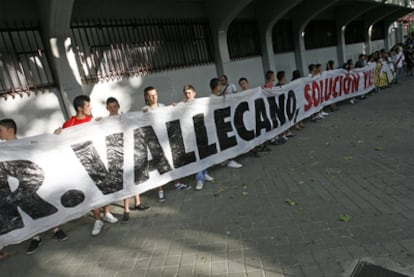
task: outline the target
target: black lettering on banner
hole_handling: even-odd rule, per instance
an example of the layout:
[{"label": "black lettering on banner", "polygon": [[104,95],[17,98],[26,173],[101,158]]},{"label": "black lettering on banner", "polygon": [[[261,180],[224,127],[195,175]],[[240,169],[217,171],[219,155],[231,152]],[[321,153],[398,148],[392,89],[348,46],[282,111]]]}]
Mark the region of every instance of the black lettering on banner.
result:
[{"label": "black lettering on banner", "polygon": [[273,124],[273,128],[277,128],[279,126],[278,121],[279,119],[280,125],[282,125],[286,122],[285,109],[284,105],[285,101],[285,95],[281,94],[278,99],[278,104],[275,97],[271,97],[267,98],[268,100],[270,115]]},{"label": "black lettering on banner", "polygon": [[[44,172],[40,167],[31,161],[23,160],[15,160],[11,161],[0,162],[0,235],[5,234],[11,231],[24,227],[23,221],[18,211],[17,206],[21,209],[31,217],[31,218],[36,219],[49,216],[57,212],[57,208],[44,200],[36,193],[44,181]],[[8,175],[15,178],[20,182],[16,190],[12,192],[8,182]]]},{"label": "black lettering on banner", "polygon": [[193,122],[197,145],[200,159],[203,159],[207,157],[217,153],[217,148],[216,143],[208,144],[208,135],[204,119],[204,114],[198,114],[194,116],[193,117]]},{"label": "black lettering on banner", "polygon": [[296,99],[295,94],[293,90],[290,90],[288,93],[288,97],[286,105],[286,111],[289,121],[290,121],[294,118],[296,111]]},{"label": "black lettering on banner", "polygon": [[234,117],[234,123],[239,136],[243,139],[247,141],[249,141],[255,138],[255,134],[254,130],[247,130],[243,120],[244,112],[249,111],[249,107],[247,102],[242,102],[236,107]]},{"label": "black lettering on banner", "polygon": [[193,162],[195,162],[196,159],[194,151],[186,153],[182,133],[180,122],[179,120],[173,120],[175,121],[166,122],[167,130],[170,144],[172,153],[174,168],[178,168]]},{"label": "black lettering on banner", "polygon": [[[149,172],[155,169],[161,174],[171,171],[171,166],[170,166],[158,139],[152,127],[150,126],[146,126],[134,130],[134,172],[135,176],[134,180],[136,184],[141,183],[149,179]],[[150,151],[152,158],[151,163],[148,159],[148,150]]]},{"label": "black lettering on banner", "polygon": [[255,100],[255,110],[256,130],[256,137],[260,136],[262,128],[263,130],[264,128],[267,132],[271,130],[271,123],[267,115],[265,105],[263,98],[259,98]]},{"label": "black lettering on banner", "polygon": [[124,142],[123,133],[116,133],[118,134],[113,134],[106,137],[106,146],[108,165],[108,171],[106,168],[92,142],[88,141],[82,143],[70,145],[83,166],[100,191],[104,194],[114,193],[123,189],[123,183],[124,147]]},{"label": "black lettering on banner", "polygon": [[72,208],[80,204],[85,200],[85,196],[83,192],[79,190],[70,190],[66,192],[61,196],[61,203],[64,207],[68,208]]},{"label": "black lettering on banner", "polygon": [[238,144],[235,136],[228,137],[228,133],[232,131],[233,131],[231,121],[225,121],[225,119],[230,117],[231,113],[231,111],[230,107],[225,107],[227,108],[219,109],[215,110],[214,113],[215,122],[216,126],[216,130],[218,138],[221,151],[225,150]]}]

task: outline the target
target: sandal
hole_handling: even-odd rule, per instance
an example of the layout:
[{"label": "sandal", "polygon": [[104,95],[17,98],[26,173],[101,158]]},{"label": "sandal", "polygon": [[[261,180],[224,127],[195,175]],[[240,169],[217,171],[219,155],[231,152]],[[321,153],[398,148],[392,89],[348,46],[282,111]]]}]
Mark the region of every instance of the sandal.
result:
[{"label": "sandal", "polygon": [[1,260],[5,259],[8,255],[8,253],[6,252],[0,251],[0,260]]}]

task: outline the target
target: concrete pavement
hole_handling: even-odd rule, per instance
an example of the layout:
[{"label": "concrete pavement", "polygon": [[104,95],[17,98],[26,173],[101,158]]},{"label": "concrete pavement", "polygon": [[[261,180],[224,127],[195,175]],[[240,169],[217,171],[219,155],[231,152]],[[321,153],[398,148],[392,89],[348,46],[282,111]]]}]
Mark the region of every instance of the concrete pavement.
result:
[{"label": "concrete pavement", "polygon": [[[245,155],[236,159],[245,166],[240,170],[216,166],[209,171],[217,180],[213,183],[206,183],[203,191],[174,191],[171,184],[166,190],[167,200],[164,204],[158,203],[155,190],[145,194],[140,198],[152,208],[146,212],[132,211],[130,221],[125,224],[105,225],[103,232],[97,237],[91,237],[92,219],[90,215],[66,224],[62,228],[69,236],[69,240],[60,242],[51,238],[52,232],[42,234],[43,243],[35,253],[26,256],[25,251],[29,242],[5,247],[11,256],[0,262],[0,276],[117,276],[267,276],[323,277],[349,276],[358,261],[362,259],[414,277],[414,270],[414,81],[411,77],[354,105],[345,102],[338,105],[340,110],[316,123],[306,122],[306,128],[300,131],[284,145],[272,146],[272,152],[261,153],[260,159]],[[122,203],[112,205],[112,211],[119,219],[122,215]],[[194,186],[193,177],[182,180]]]}]

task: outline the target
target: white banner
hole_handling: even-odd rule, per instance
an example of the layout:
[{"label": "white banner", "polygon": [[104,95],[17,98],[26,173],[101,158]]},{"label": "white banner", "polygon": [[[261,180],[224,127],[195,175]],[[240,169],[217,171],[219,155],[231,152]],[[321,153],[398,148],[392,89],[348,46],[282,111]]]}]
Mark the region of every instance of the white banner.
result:
[{"label": "white banner", "polygon": [[270,90],[254,89],[223,97],[200,98],[190,102],[160,108],[146,113],[133,112],[64,129],[60,135],[45,135],[0,143],[0,247],[20,242],[37,234],[81,216],[92,209],[155,188],[172,180],[190,175],[246,152],[320,110],[324,106],[369,92],[374,88],[374,65],[348,72],[342,69],[324,72],[320,77],[298,79],[281,88]]}]

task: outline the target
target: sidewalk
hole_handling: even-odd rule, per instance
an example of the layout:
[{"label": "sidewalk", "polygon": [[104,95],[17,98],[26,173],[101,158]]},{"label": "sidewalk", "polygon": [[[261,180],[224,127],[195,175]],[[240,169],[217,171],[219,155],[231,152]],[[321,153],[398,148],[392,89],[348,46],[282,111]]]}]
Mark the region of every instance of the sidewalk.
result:
[{"label": "sidewalk", "polygon": [[[166,190],[167,201],[162,204],[157,201],[156,191],[147,192],[140,199],[152,208],[146,212],[132,211],[129,223],[105,224],[103,232],[97,238],[90,235],[94,220],[90,215],[66,224],[62,228],[69,236],[69,240],[61,242],[51,238],[52,231],[42,234],[43,243],[35,253],[26,256],[25,251],[29,242],[6,247],[9,257],[0,262],[0,276],[117,276],[261,276],[328,277],[349,276],[359,259],[361,259],[414,277],[414,79],[410,78],[354,105],[345,102],[338,105],[340,110],[315,123],[307,121],[306,128],[300,131],[284,145],[272,146],[272,151],[261,153],[260,159],[246,155],[236,159],[244,165],[241,170],[217,166],[209,171],[217,180],[213,183],[206,183],[203,191],[174,191],[171,184]],[[110,208],[119,219],[122,215],[121,202]],[[193,177],[182,180],[194,186]]]}]

